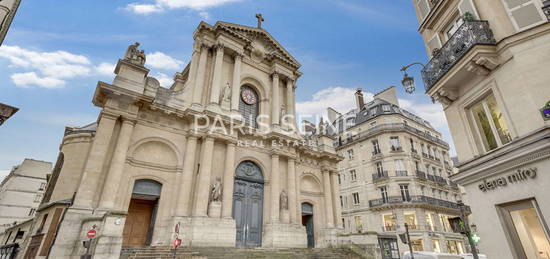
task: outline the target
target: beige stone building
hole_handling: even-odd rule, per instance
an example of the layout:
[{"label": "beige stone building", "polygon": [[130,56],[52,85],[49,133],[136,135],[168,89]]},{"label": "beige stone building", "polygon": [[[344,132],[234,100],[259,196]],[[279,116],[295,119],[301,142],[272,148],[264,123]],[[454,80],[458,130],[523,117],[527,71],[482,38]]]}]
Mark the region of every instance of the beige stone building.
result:
[{"label": "beige stone building", "polygon": [[459,234],[453,233],[447,219],[459,215],[459,208],[456,202],[461,199],[459,190],[457,185],[448,180],[453,168],[449,155],[449,146],[435,129],[425,120],[401,108],[393,86],[373,96],[375,100],[365,103],[361,89],[357,90],[355,96],[357,107],[351,111],[341,115],[329,108],[329,116],[337,137],[335,146],[339,154],[345,158],[338,166],[340,186],[340,201],[342,208],[342,216],[341,223],[344,227],[344,232],[351,242],[358,244],[378,244],[381,250],[382,258],[398,258],[410,248],[399,240],[397,235],[405,232],[404,223],[408,224],[414,251],[432,251],[458,254],[464,252],[464,238]]},{"label": "beige stone building", "polygon": [[0,46],[1,46],[4,40],[18,8],[21,1],[22,0],[2,0],[4,1],[0,1]]},{"label": "beige stone building", "polygon": [[19,165],[13,167],[11,171],[2,181],[0,185],[0,233],[4,233],[7,228],[32,218],[35,214],[36,210],[39,206],[45,191],[47,179],[47,175],[51,173],[52,167],[52,163],[27,158]]},{"label": "beige stone building", "polygon": [[83,127],[68,127],[61,143],[59,156],[43,202],[34,223],[34,234],[26,242],[25,258],[77,258],[85,252],[82,244],[89,230],[95,228],[97,235],[92,248],[94,258],[118,258],[122,246],[170,246],[176,238],[182,239],[183,246],[268,247],[325,247],[336,243],[336,225],[340,220],[336,164],[341,159],[334,151],[332,138],[324,135],[302,136],[291,130],[295,125],[295,90],[300,64],[259,23],[257,28],[223,22],[212,25],[201,22],[193,34],[194,42],[191,62],[174,79],[174,84],[168,89],[160,87],[157,80],[148,76],[149,70],[144,66],[146,57],[136,44],[131,45],[117,65],[113,83],[99,82],[92,102],[101,109],[97,122]]},{"label": "beige stone building", "polygon": [[550,138],[550,88],[548,83],[550,79],[550,24],[543,12],[543,0],[456,0],[438,1],[414,0],[420,24],[419,30],[425,41],[430,60],[422,72],[427,94],[442,103],[456,147],[459,161],[459,173],[452,178],[465,187],[481,240],[479,249],[490,258],[550,258],[550,232],[548,226],[550,222]]}]

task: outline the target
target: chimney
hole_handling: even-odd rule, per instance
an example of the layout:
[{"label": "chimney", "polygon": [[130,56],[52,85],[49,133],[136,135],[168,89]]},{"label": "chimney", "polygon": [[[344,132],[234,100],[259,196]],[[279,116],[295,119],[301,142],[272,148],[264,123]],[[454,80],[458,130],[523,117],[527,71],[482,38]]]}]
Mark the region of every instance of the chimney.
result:
[{"label": "chimney", "polygon": [[355,94],[355,96],[357,107],[359,111],[364,107],[364,103],[365,104],[363,95],[362,90],[361,88],[357,88]]}]

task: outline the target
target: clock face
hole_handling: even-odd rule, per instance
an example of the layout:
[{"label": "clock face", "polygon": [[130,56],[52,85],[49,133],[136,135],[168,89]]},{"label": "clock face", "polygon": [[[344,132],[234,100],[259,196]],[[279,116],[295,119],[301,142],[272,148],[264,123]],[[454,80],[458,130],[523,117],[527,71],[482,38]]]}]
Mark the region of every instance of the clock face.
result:
[{"label": "clock face", "polygon": [[244,102],[247,104],[251,105],[256,103],[257,101],[256,94],[255,96],[254,92],[249,89],[245,89],[241,91],[241,96]]}]

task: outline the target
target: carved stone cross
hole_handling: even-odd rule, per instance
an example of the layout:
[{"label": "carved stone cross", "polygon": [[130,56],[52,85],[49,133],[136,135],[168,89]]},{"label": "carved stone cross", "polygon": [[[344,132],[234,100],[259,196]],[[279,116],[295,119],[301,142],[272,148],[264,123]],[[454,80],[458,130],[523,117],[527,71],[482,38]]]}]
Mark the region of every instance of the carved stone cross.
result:
[{"label": "carved stone cross", "polygon": [[261,15],[263,14],[258,13],[260,14],[256,14],[255,16],[258,20],[258,24],[257,26],[258,28],[262,28],[262,23],[264,20],[263,16]]}]

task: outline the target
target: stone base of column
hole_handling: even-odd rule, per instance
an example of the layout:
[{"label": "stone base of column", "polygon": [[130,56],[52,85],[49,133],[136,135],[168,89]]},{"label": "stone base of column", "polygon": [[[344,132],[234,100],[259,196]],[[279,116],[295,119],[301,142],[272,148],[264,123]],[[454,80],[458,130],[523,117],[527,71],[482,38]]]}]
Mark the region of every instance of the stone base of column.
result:
[{"label": "stone base of column", "polygon": [[339,230],[336,228],[327,228],[320,231],[319,232],[319,238],[318,238],[316,243],[317,247],[323,248],[326,247],[333,247],[338,245],[338,234]]},{"label": "stone base of column", "polygon": [[286,223],[290,223],[290,217],[289,210],[280,210],[280,216],[281,222]]},{"label": "stone base of column", "polygon": [[221,217],[221,213],[222,203],[218,201],[216,202],[211,202],[208,206],[208,216],[212,218],[219,218]]},{"label": "stone base of column", "polygon": [[[196,217],[190,219],[190,225],[186,228],[190,236],[187,240],[190,240],[190,246],[215,247],[236,247],[236,227],[235,220],[231,218],[222,218]],[[187,245],[189,245],[188,241]]]},{"label": "stone base of column", "polygon": [[294,224],[278,223],[270,223],[265,225],[263,229],[264,233],[263,234],[262,247],[285,248],[307,248],[307,237],[306,230],[304,226]]}]

